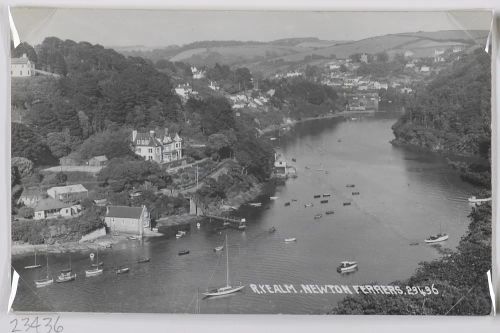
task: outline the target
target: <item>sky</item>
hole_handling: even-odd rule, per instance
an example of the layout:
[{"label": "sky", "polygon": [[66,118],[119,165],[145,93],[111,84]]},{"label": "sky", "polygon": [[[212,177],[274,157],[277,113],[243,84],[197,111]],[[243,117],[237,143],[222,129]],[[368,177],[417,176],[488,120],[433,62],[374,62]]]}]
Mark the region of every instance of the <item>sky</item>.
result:
[{"label": "sky", "polygon": [[195,41],[214,40],[268,41],[282,38],[301,37],[315,37],[326,40],[355,40],[392,33],[447,30],[489,30],[491,23],[491,12],[486,11],[413,12],[323,12],[301,11],[203,11],[147,10],[86,9],[12,8],[12,16],[21,40],[34,45],[41,43],[48,36],[100,44],[108,47],[119,46],[131,46],[162,47],[174,44],[181,45]]}]

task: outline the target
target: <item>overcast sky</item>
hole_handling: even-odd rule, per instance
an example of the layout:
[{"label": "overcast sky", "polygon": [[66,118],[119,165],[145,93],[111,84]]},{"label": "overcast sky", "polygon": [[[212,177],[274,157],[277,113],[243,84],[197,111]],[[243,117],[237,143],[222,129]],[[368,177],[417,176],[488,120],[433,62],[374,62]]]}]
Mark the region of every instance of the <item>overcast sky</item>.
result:
[{"label": "overcast sky", "polygon": [[208,40],[243,40],[268,41],[277,39],[295,37],[316,37],[327,40],[357,40],[373,36],[403,32],[450,30],[489,30],[491,22],[491,12],[478,12],[304,12],[268,11],[264,12],[248,11],[189,11],[82,9],[13,8],[12,13],[21,41],[26,41],[31,44],[38,44],[47,36],[97,43],[106,46],[134,46],[139,45],[161,47],[173,44],[181,45],[195,41]]}]

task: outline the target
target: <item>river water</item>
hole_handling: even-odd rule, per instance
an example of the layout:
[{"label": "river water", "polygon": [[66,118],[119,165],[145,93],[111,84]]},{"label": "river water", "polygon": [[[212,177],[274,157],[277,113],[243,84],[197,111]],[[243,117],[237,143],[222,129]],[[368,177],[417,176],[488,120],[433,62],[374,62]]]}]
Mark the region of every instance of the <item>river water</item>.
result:
[{"label": "river water", "polygon": [[[186,237],[180,239],[160,237],[128,242],[100,252],[100,258],[106,265],[103,275],[86,279],[84,272],[89,262],[89,253],[72,254],[72,266],[77,275],[77,281],[36,289],[32,281],[44,274],[44,269],[28,272],[22,268],[32,262],[32,257],[15,258],[13,266],[22,275],[13,309],[23,311],[43,310],[64,311],[194,313],[198,305],[200,313],[270,313],[323,314],[345,296],[336,294],[256,294],[248,284],[338,284],[351,285],[373,283],[385,284],[410,277],[420,261],[436,259],[441,255],[436,248],[422,243],[425,238],[441,230],[451,237],[441,246],[453,249],[466,231],[470,209],[467,198],[473,190],[439,156],[391,146],[389,142],[393,137],[391,127],[397,116],[379,112],[375,115],[310,121],[297,124],[287,135],[273,142],[281,147],[280,152],[289,159],[295,158],[298,178],[289,180],[258,200],[264,204],[258,208],[244,206],[236,214],[247,219],[246,232],[227,228],[231,282],[248,285],[242,292],[219,299],[204,299],[196,296],[208,288],[225,284],[225,252],[215,253],[212,248],[223,244],[226,231],[219,231],[216,224],[204,223],[199,230],[193,226]],[[68,266],[68,255],[49,255],[51,275]],[[335,270],[341,260],[356,260],[360,270],[348,275],[340,275]],[[116,275],[111,268],[129,262],[130,274]],[[329,203],[322,204],[312,195],[330,193]],[[135,258],[144,255],[151,257],[151,263],[135,264]],[[190,249],[190,254],[183,256],[176,255],[181,249]],[[286,237],[297,237],[296,243],[284,243]],[[335,210],[334,215],[325,215],[326,210]],[[322,213],[322,218],[314,220],[314,215]],[[356,188],[347,188],[345,184],[355,184]],[[41,254],[38,259],[45,263],[45,257]],[[276,233],[267,232],[273,225]],[[277,200],[269,200],[269,196],[278,196]],[[358,191],[361,195],[353,196],[352,191]],[[351,201],[351,206],[342,206],[347,201]],[[313,207],[303,207],[311,201]]]}]

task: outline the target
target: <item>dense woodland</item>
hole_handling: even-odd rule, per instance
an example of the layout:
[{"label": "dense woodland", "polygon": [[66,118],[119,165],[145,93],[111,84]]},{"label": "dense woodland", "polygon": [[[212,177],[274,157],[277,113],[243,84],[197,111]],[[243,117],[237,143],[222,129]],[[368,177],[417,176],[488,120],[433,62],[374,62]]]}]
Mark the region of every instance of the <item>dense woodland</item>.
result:
[{"label": "dense woodland", "polygon": [[490,56],[481,49],[477,49],[473,54],[465,54],[449,68],[442,72],[426,86],[416,92],[414,98],[408,101],[406,112],[393,127],[396,144],[409,144],[423,147],[430,150],[450,152],[461,155],[476,155],[488,160],[490,154],[491,138],[491,95]]}]

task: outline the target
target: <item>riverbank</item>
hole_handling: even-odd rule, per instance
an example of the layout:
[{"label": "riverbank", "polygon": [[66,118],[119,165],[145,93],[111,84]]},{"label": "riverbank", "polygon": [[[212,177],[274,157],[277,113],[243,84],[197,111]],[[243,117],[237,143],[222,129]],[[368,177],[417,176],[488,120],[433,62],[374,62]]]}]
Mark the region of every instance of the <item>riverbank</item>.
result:
[{"label": "riverbank", "polygon": [[374,110],[367,110],[363,111],[343,111],[335,113],[327,114],[321,116],[315,117],[309,117],[298,119],[292,119],[294,120],[289,119],[279,125],[270,125],[259,131],[261,135],[267,134],[272,132],[278,130],[283,127],[291,127],[299,123],[315,120],[328,119],[340,117],[344,117],[352,115],[368,114],[372,114],[377,112]]},{"label": "riverbank", "polygon": [[[53,244],[39,244],[33,245],[28,243],[16,242],[11,242],[11,256],[15,257],[34,254],[35,252],[47,252],[55,254],[69,253],[94,251],[98,249],[105,249],[113,247],[115,245],[127,243],[136,240],[130,240],[127,235],[112,235],[108,234],[108,235],[98,238],[93,241],[83,242],[74,241],[64,242],[56,242]],[[145,230],[144,238],[163,236],[160,233],[147,230]]]}]

